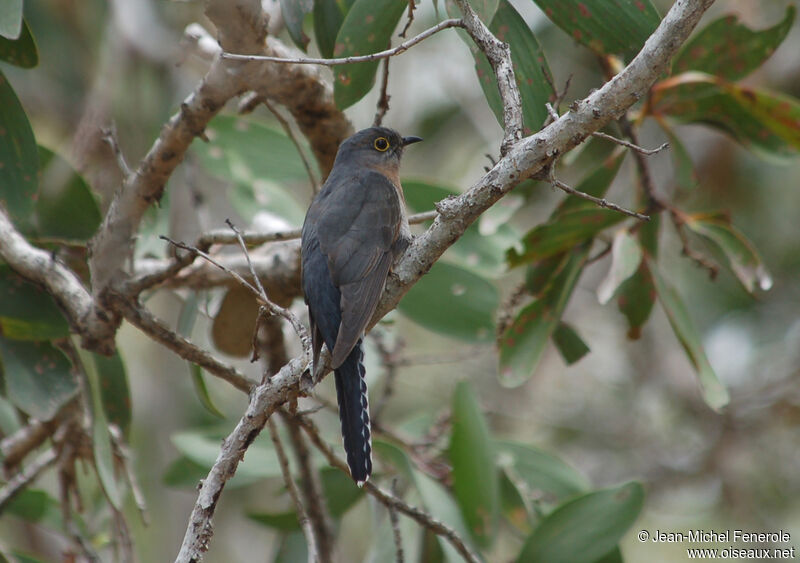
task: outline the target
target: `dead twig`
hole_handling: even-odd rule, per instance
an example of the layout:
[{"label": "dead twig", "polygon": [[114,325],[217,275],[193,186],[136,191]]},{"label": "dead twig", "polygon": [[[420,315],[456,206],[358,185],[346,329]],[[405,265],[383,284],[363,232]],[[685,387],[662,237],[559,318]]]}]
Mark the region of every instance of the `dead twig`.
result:
[{"label": "dead twig", "polygon": [[319,183],[314,175],[311,164],[299,140],[293,131],[289,123],[266,97],[261,100],[261,101],[279,122],[289,138],[294,145],[302,161],[315,195],[319,190]]},{"label": "dead twig", "polygon": [[[383,66],[383,71],[380,94],[376,108],[376,113],[373,122],[373,126],[381,126],[384,117],[389,109],[389,105],[390,97],[387,92],[389,73],[389,58],[385,58]],[[411,0],[410,7],[413,0]]]}]

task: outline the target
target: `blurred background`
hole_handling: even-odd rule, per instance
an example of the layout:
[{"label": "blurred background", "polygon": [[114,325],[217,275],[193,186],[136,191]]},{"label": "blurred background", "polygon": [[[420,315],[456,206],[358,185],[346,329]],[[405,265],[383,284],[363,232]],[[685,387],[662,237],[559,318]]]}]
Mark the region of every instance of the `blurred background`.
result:
[{"label": "blurred background", "polygon": [[[638,340],[627,339],[627,323],[614,304],[599,305],[596,291],[609,268],[608,258],[591,264],[581,277],[563,318],[579,331],[592,352],[568,367],[551,344],[530,381],[510,390],[498,384],[497,351],[490,334],[481,343],[452,339],[427,329],[396,310],[380,328],[385,346],[403,344],[391,394],[381,415],[382,424],[413,433],[446,413],[456,383],[469,379],[495,435],[533,444],[564,459],[598,488],[636,479],[646,486],[645,510],[621,544],[627,561],[683,561],[685,545],[640,544],[637,530],[787,530],[800,546],[800,294],[800,159],[754,154],[717,130],[696,124],[675,127],[697,169],[699,188],[677,192],[674,165],[667,150],[649,158],[658,193],[687,211],[725,210],[758,250],[774,282],[770,290],[750,295],[726,269],[715,280],[683,255],[675,229],[663,221],[660,267],[686,302],[714,370],[730,391],[731,403],[719,414],[703,402],[694,371],[658,304]],[[201,78],[209,64],[183,30],[196,21],[214,33],[199,1],[108,0],[41,0],[25,3],[25,15],[39,45],[40,65],[29,71],[2,65],[29,117],[39,142],[67,158],[88,180],[105,209],[121,178],[115,161],[94,131],[112,121],[123,153],[132,167],[144,156],[165,123]],[[208,435],[226,436],[246,406],[243,395],[208,377],[209,396],[225,418],[213,417],[197,398],[186,363],[125,324],[117,339],[127,367],[134,413],[130,439],[134,465],[149,508],[151,525],[146,526],[129,510],[139,561],[165,561],[176,555],[196,493],[197,468],[181,467],[187,450],[219,447]],[[390,109],[383,122],[407,135],[421,135],[426,141],[407,150],[401,176],[460,191],[470,187],[497,156],[502,133],[477,81],[472,54],[454,32],[444,32],[391,60],[389,79]],[[214,176],[205,163],[221,148],[210,134],[212,145],[194,147],[168,184],[169,200],[153,212],[137,246],[137,256],[167,256],[159,233],[187,241],[231,218],[241,227],[277,224],[276,216],[243,212],[252,204],[232,202],[230,183]],[[215,518],[216,531],[206,561],[270,561],[279,546],[277,532],[247,517],[246,512],[275,511],[280,480],[246,479],[226,490]],[[596,58],[548,20],[531,1],[512,1],[541,42],[557,86],[572,78],[564,107],[604,83]],[[502,209],[481,220],[481,232],[492,233],[505,222],[518,236],[547,218],[563,194],[540,183],[511,194]],[[800,97],[800,27],[796,22],[781,47],[743,82]],[[756,30],[771,26],[783,18],[788,1],[718,0],[699,25],[731,13]],[[382,559],[368,550],[372,500],[361,501],[343,516],[339,537],[342,560]],[[0,521],[0,538],[58,560],[60,539],[46,528],[7,518]],[[199,344],[213,349],[212,326],[223,293],[219,289],[202,292],[191,336]],[[313,191],[302,173],[279,185],[292,199],[279,214],[288,226],[299,226]],[[161,290],[148,295],[147,306],[174,327],[189,295]],[[609,200],[633,206],[634,165],[628,155],[608,195]],[[387,384],[380,352],[371,339],[367,353],[373,406]],[[379,92],[377,88],[346,112],[356,130],[371,125]],[[524,274],[514,269],[491,278],[501,304],[507,301]],[[562,164],[558,176],[574,186],[597,162],[580,158]],[[435,6],[426,0],[417,9],[412,35],[436,23]],[[333,444],[339,445],[336,414],[325,410],[315,417]],[[659,128],[646,122],[638,140],[652,148],[667,140]],[[274,115],[262,107],[246,118],[273,131],[282,131]],[[260,378],[261,366],[233,357],[228,359],[254,378]],[[333,381],[328,377],[318,394],[334,401]],[[99,497],[87,483],[88,518]],[[513,553],[496,546],[491,560],[509,560]],[[672,2],[653,1],[663,16]],[[276,182],[267,179],[263,194],[274,191]],[[280,13],[275,3],[264,0],[270,13]],[[206,428],[202,441],[192,429]],[[269,449],[268,436],[257,440]],[[305,315],[299,299],[294,310]],[[308,55],[318,56],[313,41]],[[285,29],[278,36],[290,43]]]}]

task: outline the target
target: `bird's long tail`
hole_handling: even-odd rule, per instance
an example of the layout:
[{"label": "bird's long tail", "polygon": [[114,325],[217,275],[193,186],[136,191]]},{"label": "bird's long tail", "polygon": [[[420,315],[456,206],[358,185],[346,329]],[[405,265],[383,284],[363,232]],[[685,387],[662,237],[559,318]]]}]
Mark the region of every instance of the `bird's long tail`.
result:
[{"label": "bird's long tail", "polygon": [[367,390],[363,360],[364,354],[362,342],[360,339],[347,358],[335,371],[335,379],[344,447],[352,478],[361,486],[369,477],[372,471],[371,448],[371,434]]}]

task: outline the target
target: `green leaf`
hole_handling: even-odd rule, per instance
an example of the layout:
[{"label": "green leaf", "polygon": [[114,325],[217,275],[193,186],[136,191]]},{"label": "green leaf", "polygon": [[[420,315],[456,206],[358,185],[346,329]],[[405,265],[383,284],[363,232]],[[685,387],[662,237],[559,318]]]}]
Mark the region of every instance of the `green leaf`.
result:
[{"label": "green leaf", "polygon": [[[420,471],[416,470],[404,450],[391,443],[379,439],[374,441],[373,446],[375,453],[391,465],[405,477],[418,491],[422,499],[422,503],[431,514],[454,529],[467,545],[471,544],[467,526],[457,504],[447,490],[441,485]],[[447,561],[451,563],[461,563],[463,559],[448,541],[440,536],[436,537]]]},{"label": "green leaf", "polygon": [[[489,28],[500,40],[509,44],[514,65],[514,70],[522,101],[524,128],[524,134],[528,135],[540,129],[547,116],[546,104],[553,93],[546,76],[551,74],[543,51],[537,39],[522,17],[507,0],[501,0]],[[477,75],[485,96],[499,123],[503,125],[503,108],[495,75],[488,60],[481,50],[474,49],[472,54],[475,58]]]},{"label": "green leaf", "polygon": [[632,482],[621,486],[588,493],[567,501],[543,518],[527,539],[517,560],[520,563],[535,563],[539,562],[556,563],[594,563],[613,550],[624,534],[635,521],[643,506],[644,492],[640,483]]},{"label": "green leaf", "polygon": [[457,386],[453,397],[452,418],[452,431],[448,453],[452,467],[453,487],[455,495],[465,519],[474,537],[484,546],[489,544],[495,535],[499,510],[499,478],[495,464],[495,456],[487,422],[474,394],[467,381],[461,381]]},{"label": "green leaf", "polygon": [[72,373],[70,363],[66,356],[49,342],[34,342],[12,341],[0,336],[0,355],[6,396],[19,409],[38,420],[45,421],[52,419],[59,409],[77,394],[78,386]]},{"label": "green leaf", "polygon": [[548,340],[554,332],[563,312],[583,269],[590,245],[586,244],[565,255],[557,268],[558,273],[535,301],[521,310],[499,339],[499,377],[502,385],[510,387],[519,386],[532,376],[541,358]]},{"label": "green leaf", "polygon": [[729,15],[716,20],[697,33],[683,46],[673,62],[673,75],[694,70],[716,75],[731,81],[739,80],[763,64],[783,41],[791,28],[794,21],[796,8],[791,5],[787,7],[784,20],[772,27],[761,31],[755,31],[740,23],[736,15]]},{"label": "green leaf", "polygon": [[122,492],[116,479],[116,475],[112,441],[109,431],[109,426],[103,402],[101,375],[96,360],[98,356],[76,346],[89,385],[92,401],[92,415],[93,419],[92,434],[92,440],[95,465],[99,481],[107,499],[112,506],[118,510],[122,510]]},{"label": "green leaf", "polygon": [[223,115],[215,117],[206,130],[211,142],[192,145],[204,168],[222,180],[233,182],[235,191],[232,195],[232,203],[245,219],[251,219],[256,210],[264,209],[282,217],[294,225],[302,225],[305,209],[291,194],[290,187],[308,184],[308,175],[295,146],[285,134],[273,130],[252,120]]},{"label": "green leaf", "polygon": [[585,477],[560,459],[538,448],[527,444],[502,440],[495,440],[495,447],[500,465],[512,467],[516,476],[522,480],[530,491],[541,491],[553,496],[557,499],[563,499],[589,490],[589,484]]},{"label": "green leaf", "polygon": [[[339,518],[346,512],[359,500],[363,497],[364,491],[355,485],[351,478],[343,472],[337,469],[326,467],[320,470],[320,479],[328,510],[332,517]],[[248,512],[247,517],[266,526],[285,531],[301,530],[296,510],[290,510],[285,512],[278,513]]]},{"label": "green leaf", "polygon": [[494,334],[494,314],[499,302],[498,292],[494,285],[482,277],[458,266],[439,261],[431,269],[406,295],[400,302],[398,309],[409,318],[428,329],[456,339],[478,342],[490,341]]},{"label": "green leaf", "polygon": [[[478,274],[495,278],[505,272],[506,268],[503,252],[517,240],[518,236],[513,227],[508,224],[499,224],[493,234],[481,234],[478,224],[472,224],[464,233],[446,252],[445,257],[469,269]],[[422,212],[434,209],[436,202],[458,193],[454,190],[420,181],[403,181],[403,188],[407,205],[415,212]],[[505,198],[495,205],[501,205]]]},{"label": "green leaf", "polygon": [[[365,55],[381,51],[387,48],[392,34],[401,16],[407,8],[407,2],[403,0],[356,0],[348,12],[337,35],[334,56],[338,58]],[[373,86],[377,68],[380,61],[372,61],[338,66],[334,68],[334,96],[336,104],[340,109],[345,109],[360,100]]]},{"label": "green leaf", "polygon": [[313,0],[313,14],[315,35],[320,52],[324,58],[333,58],[334,49],[337,35],[340,29],[345,16],[345,12],[336,0]]},{"label": "green leaf", "polygon": [[[162,478],[164,484],[171,487],[186,488],[195,488],[202,479],[206,478],[209,468],[199,464],[185,456],[180,456],[169,465]],[[235,488],[237,486],[249,485],[240,481],[239,483],[230,482],[226,484],[226,488]]]},{"label": "green leaf", "polygon": [[305,16],[313,10],[314,4],[314,0],[280,0],[281,12],[289,34],[295,44],[305,52],[310,40],[303,30],[303,23]]},{"label": "green leaf", "polygon": [[656,30],[661,18],[650,0],[534,0],[550,19],[574,39],[600,55],[621,54],[630,59],[637,54],[647,39]]},{"label": "green leaf", "polygon": [[38,65],[39,60],[37,46],[26,20],[23,19],[21,33],[16,39],[9,39],[4,37],[0,37],[0,59],[18,67],[25,68],[32,68]]},{"label": "green leaf", "polygon": [[670,127],[662,120],[658,120],[660,126],[667,136],[669,141],[670,151],[672,158],[675,171],[675,181],[678,188],[688,191],[692,190],[698,186],[699,180],[694,164],[686,148]]},{"label": "green leaf", "polygon": [[98,204],[91,190],[84,180],[63,158],[44,147],[38,146],[39,162],[39,187],[35,205],[35,212],[37,227],[36,232],[38,236],[47,239],[54,239],[76,243],[84,243],[93,236],[102,219]]},{"label": "green leaf", "polygon": [[[13,404],[0,394],[0,431],[5,436],[12,434],[22,427],[20,416]],[[0,369],[0,375],[2,375],[2,369]],[[0,377],[0,382],[2,382],[2,377]]]},{"label": "green leaf", "polygon": [[729,402],[728,392],[715,373],[706,356],[702,344],[701,337],[690,317],[688,310],[678,294],[660,275],[654,265],[648,261],[655,285],[656,291],[675,334],[685,351],[688,358],[697,371],[705,402],[713,409],[718,411]]},{"label": "green leaf", "polygon": [[308,549],[305,537],[302,532],[294,532],[283,536],[278,552],[275,556],[274,563],[294,563],[308,560]]},{"label": "green leaf", "polygon": [[507,262],[513,267],[528,263],[555,255],[571,249],[583,242],[592,238],[600,232],[611,226],[623,221],[626,216],[618,212],[597,207],[588,207],[567,212],[543,224],[539,225],[527,233],[522,239],[523,249],[521,253],[514,248],[509,249],[507,253]]},{"label": "green leaf", "polygon": [[744,146],[766,155],[781,156],[795,156],[800,148],[800,100],[792,97],[730,83],[720,78],[696,72],[688,72],[657,84],[654,88],[650,110],[655,117],[668,116],[685,123],[706,123],[729,134]]},{"label": "green leaf", "polygon": [[609,272],[599,286],[597,292],[599,302],[604,305],[610,301],[624,281],[631,277],[638,269],[642,259],[643,252],[635,236],[626,229],[620,229],[615,235],[612,244],[612,258]]},{"label": "green leaf", "polygon": [[[577,190],[595,197],[603,197],[609,189],[619,170],[626,155],[626,151],[618,150],[611,154],[576,186]],[[551,216],[551,220],[562,216],[569,212],[584,209],[597,209],[596,204],[575,196],[567,196],[559,205],[556,210]]]},{"label": "green leaf", "polygon": [[23,108],[4,74],[0,71],[0,205],[4,206],[14,221],[20,227],[27,227],[30,216],[34,209],[35,196],[37,188],[38,153],[34,135]]},{"label": "green leaf", "polygon": [[552,336],[553,342],[559,352],[567,365],[572,365],[581,359],[591,351],[588,346],[571,326],[563,322],[559,322]]},{"label": "green leaf", "polygon": [[128,436],[132,417],[131,406],[131,399],[126,370],[124,363],[118,351],[109,357],[94,354],[93,356],[99,379],[101,400],[108,422],[116,424],[122,432],[123,436]]},{"label": "green leaf", "polygon": [[[171,440],[176,449],[187,458],[205,469],[206,474],[213,465],[219,453],[224,433],[208,430],[194,429],[172,434]],[[253,483],[266,478],[278,477],[282,475],[280,467],[270,441],[262,439],[256,439],[250,446],[244,459],[239,465],[234,476],[231,481],[236,486]]]},{"label": "green leaf", "polygon": [[59,503],[50,494],[43,490],[26,488],[17,493],[4,509],[3,514],[13,515],[30,522],[39,522],[55,513],[59,513]]},{"label": "green leaf", "polygon": [[710,243],[724,255],[729,266],[737,278],[748,292],[753,293],[757,287],[765,291],[772,287],[772,279],[752,243],[737,229],[730,222],[729,218],[718,214],[712,215],[697,215],[689,216],[686,221],[687,227]]},{"label": "green leaf", "polygon": [[[628,338],[635,340],[641,336],[641,328],[649,318],[656,298],[655,286],[647,262],[642,260],[636,272],[621,284],[616,293],[619,310],[626,316],[629,325]],[[657,215],[653,215],[650,221],[641,225],[638,235],[639,242],[642,248],[652,258],[656,257],[658,249],[658,236],[661,218]]]},{"label": "green leaf", "polygon": [[[492,21],[493,17],[498,9],[501,0],[468,0],[468,2],[483,23],[487,24]],[[452,0],[446,0],[446,10],[450,18],[460,18],[462,14]]]},{"label": "green leaf", "polygon": [[69,333],[69,326],[59,308],[49,293],[28,282],[6,265],[0,265],[0,333],[6,338],[14,340],[47,340],[66,337]]},{"label": "green leaf", "polygon": [[0,5],[0,36],[10,39],[15,39],[19,37],[21,31],[23,18],[23,0],[4,0]]}]

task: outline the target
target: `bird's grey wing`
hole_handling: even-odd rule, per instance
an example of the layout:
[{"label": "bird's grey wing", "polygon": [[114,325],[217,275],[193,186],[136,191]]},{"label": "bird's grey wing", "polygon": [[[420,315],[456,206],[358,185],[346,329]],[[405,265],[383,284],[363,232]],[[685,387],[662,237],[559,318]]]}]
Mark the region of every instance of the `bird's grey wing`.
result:
[{"label": "bird's grey wing", "polygon": [[399,231],[401,216],[400,200],[396,189],[389,179],[376,172],[371,171],[351,176],[346,184],[335,189],[324,201],[325,207],[317,225],[320,248],[327,258],[332,281],[341,291],[341,305],[342,317],[336,344],[332,353],[333,366],[337,366],[345,359],[361,335],[374,312],[383,289],[392,261],[392,246],[397,238]]}]

